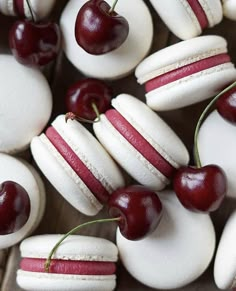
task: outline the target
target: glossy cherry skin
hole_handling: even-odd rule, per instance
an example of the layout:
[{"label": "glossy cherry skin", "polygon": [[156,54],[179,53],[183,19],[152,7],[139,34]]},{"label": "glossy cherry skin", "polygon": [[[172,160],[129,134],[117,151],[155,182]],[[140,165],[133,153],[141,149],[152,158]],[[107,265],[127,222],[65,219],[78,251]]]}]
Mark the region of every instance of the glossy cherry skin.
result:
[{"label": "glossy cherry skin", "polygon": [[125,41],[128,35],[129,31],[129,25],[126,19],[114,12],[109,13],[110,5],[106,2],[102,0],[90,0],[83,5],[78,13],[76,20],[75,29],[75,37],[78,44],[87,52],[94,55],[99,55],[107,53],[121,46]]},{"label": "glossy cherry skin", "polygon": [[236,124],[236,87],[234,88],[225,93],[217,100],[216,105],[217,110],[222,117],[228,121],[232,123]]},{"label": "glossy cherry skin", "polygon": [[108,203],[109,213],[111,217],[122,217],[118,223],[121,232],[124,237],[130,240],[139,240],[143,238],[154,231],[160,222],[162,215],[162,204],[159,198],[156,193],[143,186],[137,185],[133,185],[126,188],[122,188],[114,192],[111,196]]},{"label": "glossy cherry skin", "polygon": [[29,195],[23,187],[17,183],[12,181],[6,181],[0,185],[0,235],[5,235],[10,234],[16,232],[24,226],[28,219],[30,214],[30,202]]},{"label": "glossy cherry skin", "polygon": [[208,165],[202,168],[184,167],[180,168],[175,174],[173,182],[174,190],[178,198],[184,207],[190,210],[200,212],[211,212],[217,210],[220,206],[222,202],[225,197],[227,189],[227,180],[225,174],[221,168],[215,165]]},{"label": "glossy cherry skin", "polygon": [[50,62],[56,58],[61,46],[61,34],[59,26],[55,23],[36,23],[26,20],[16,21],[11,28],[9,35],[9,43],[12,53],[19,62],[25,65],[32,66],[38,66],[40,67],[46,65]]},{"label": "glossy cherry skin", "polygon": [[81,80],[72,85],[68,90],[66,96],[66,105],[67,111],[72,112],[78,116],[89,120],[93,120],[96,118],[96,114],[92,106],[92,103],[95,103],[99,112],[99,113],[103,113],[110,108],[111,104],[111,99],[113,94],[112,89],[103,82],[95,79],[87,79]]}]

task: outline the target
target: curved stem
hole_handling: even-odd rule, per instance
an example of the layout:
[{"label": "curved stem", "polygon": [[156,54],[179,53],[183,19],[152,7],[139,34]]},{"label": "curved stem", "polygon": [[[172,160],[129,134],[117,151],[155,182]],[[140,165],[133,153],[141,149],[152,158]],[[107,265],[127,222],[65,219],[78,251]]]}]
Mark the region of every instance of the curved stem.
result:
[{"label": "curved stem", "polygon": [[78,230],[84,227],[92,224],[101,223],[110,222],[119,221],[120,219],[120,217],[115,217],[117,218],[111,218],[95,220],[88,222],[82,224],[77,226],[64,235],[56,244],[52,249],[44,265],[45,271],[45,272],[49,272],[51,262],[52,258],[53,255],[63,241],[69,236],[74,233]]},{"label": "curved stem", "polygon": [[70,112],[66,113],[65,118],[66,123],[69,120],[76,120],[80,122],[83,122],[92,124],[100,121],[100,115],[98,111],[97,110],[98,114],[98,116],[96,112],[97,117],[94,121],[87,119],[78,116],[72,112]]},{"label": "curved stem", "polygon": [[109,15],[110,14],[114,11],[116,6],[118,2],[118,0],[115,0],[109,11]]},{"label": "curved stem", "polygon": [[29,8],[29,9],[33,22],[36,22],[33,12],[31,5],[29,1],[30,0],[26,0],[27,4]]},{"label": "curved stem", "polygon": [[100,113],[96,104],[97,103],[92,102],[92,107],[96,115],[96,118],[94,122],[96,122],[100,121]]},{"label": "curved stem", "polygon": [[213,104],[224,94],[233,88],[236,87],[236,82],[233,83],[227,87],[212,99],[211,101],[204,110],[201,115],[196,126],[195,132],[194,135],[194,158],[197,168],[199,168],[201,167],[201,163],[199,154],[198,145],[198,137],[200,128],[205,117],[205,116]]}]

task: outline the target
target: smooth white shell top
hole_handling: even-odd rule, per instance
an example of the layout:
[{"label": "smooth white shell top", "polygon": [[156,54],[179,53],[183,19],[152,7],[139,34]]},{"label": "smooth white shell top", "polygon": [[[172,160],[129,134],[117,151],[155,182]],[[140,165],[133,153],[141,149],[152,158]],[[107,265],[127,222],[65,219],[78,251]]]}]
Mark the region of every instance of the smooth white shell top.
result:
[{"label": "smooth white shell top", "polygon": [[39,70],[27,67],[20,64],[15,60],[13,56],[7,55],[0,55],[0,85],[1,89],[0,100],[0,152],[14,153],[24,149],[28,146],[32,138],[37,135],[43,130],[49,119],[52,109],[52,100],[51,91],[45,78]]},{"label": "smooth white shell top", "polygon": [[227,195],[231,197],[236,198],[236,178],[236,168],[235,164],[236,154],[236,126],[230,123],[225,120],[219,115],[217,111],[212,112],[204,122],[200,130],[198,140],[198,146],[199,150],[200,158],[202,165],[212,164],[216,164],[220,166],[225,172],[227,177],[228,183],[228,188]]},{"label": "smooth white shell top", "polygon": [[220,289],[231,289],[236,286],[236,210],[231,215],[227,222],[225,226],[221,237],[216,255],[214,269],[214,276],[216,284]]},{"label": "smooth white shell top", "polygon": [[173,192],[169,191],[163,191],[160,197],[163,204],[164,213],[160,224],[154,232],[149,236],[139,241],[130,241],[126,239],[117,230],[117,244],[121,260],[126,268],[132,276],[144,284],[153,288],[162,289],[166,289],[179,288],[188,284],[200,276],[208,266],[213,256],[215,245],[215,234],[213,225],[209,215],[194,213],[187,210],[180,204]]},{"label": "smooth white shell top", "polygon": [[[74,33],[74,27],[78,11],[87,0],[70,0],[67,5],[62,14],[60,23],[64,39],[64,49],[65,53],[74,66],[86,75],[103,79],[115,79],[123,77],[131,72],[147,54],[151,46],[153,35],[153,27],[151,15],[146,5],[143,0],[119,0],[116,7],[116,12],[125,17],[129,23],[129,34],[127,39],[120,47],[113,51],[103,55],[95,56],[87,53],[77,44]],[[114,0],[107,0],[107,1],[111,6]]]},{"label": "smooth white shell top", "polygon": [[236,20],[236,0],[223,0],[223,10],[224,16],[232,20]]},{"label": "smooth white shell top", "polygon": [[[106,240],[107,239],[85,236],[76,235],[72,235],[65,239],[60,245],[53,256],[54,259],[75,260],[94,261],[98,261],[117,262],[118,252],[116,245],[110,241]],[[55,245],[62,237],[62,235],[40,235],[31,237],[26,239],[22,242],[20,246],[21,256],[31,258],[47,258],[50,252]]]},{"label": "smooth white shell top", "polygon": [[[42,19],[48,16],[56,2],[56,0],[30,0],[30,3],[35,19],[38,20]],[[0,10],[3,14],[15,16],[14,5],[14,1],[16,0],[0,0]],[[24,12],[25,16],[28,18],[32,18],[28,5],[26,0],[23,0]]]},{"label": "smooth white shell top", "polygon": [[42,181],[39,176],[35,169],[30,165],[24,161],[19,160],[13,157],[9,156],[5,154],[0,154],[0,183],[3,183],[5,181],[12,181],[16,182],[22,186],[27,192],[29,196],[31,205],[30,215],[28,220],[24,226],[19,230],[12,234],[4,235],[0,235],[0,249],[9,247],[17,243],[22,240],[25,236],[29,235],[38,225],[42,217],[44,211],[45,203],[45,192],[44,187]]},{"label": "smooth white shell top", "polygon": [[139,83],[143,83],[157,76],[178,68],[192,63],[211,56],[227,52],[227,43],[225,39],[220,36],[211,35],[209,36],[203,36],[194,38],[189,40],[183,41],[160,50],[144,59],[136,69],[135,74],[137,78]]}]

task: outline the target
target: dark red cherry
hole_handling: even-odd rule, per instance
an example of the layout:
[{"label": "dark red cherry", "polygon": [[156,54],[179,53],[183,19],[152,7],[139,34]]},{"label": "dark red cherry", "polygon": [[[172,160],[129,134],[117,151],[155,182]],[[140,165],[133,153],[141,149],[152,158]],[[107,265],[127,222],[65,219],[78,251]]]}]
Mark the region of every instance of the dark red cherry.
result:
[{"label": "dark red cherry", "polygon": [[211,212],[217,210],[220,206],[226,194],[227,188],[227,182],[226,177],[222,169],[215,165],[209,165],[199,168],[187,167],[183,167],[178,170],[175,175],[173,182],[174,190],[178,198],[184,207],[188,209],[193,211],[206,212]]},{"label": "dark red cherry", "polygon": [[61,45],[61,34],[59,26],[55,23],[36,23],[26,20],[16,21],[13,25],[10,31],[9,36],[9,44],[12,52],[16,59],[21,63],[25,65],[34,66],[43,66],[55,59],[60,49]]},{"label": "dark red cherry", "polygon": [[75,25],[75,37],[77,42],[84,50],[90,54],[97,55],[103,54],[111,51],[121,46],[125,41],[128,35],[129,31],[129,25],[126,19],[118,14],[114,11],[110,12],[111,7],[108,3],[102,0],[90,0],[85,3],[81,8],[78,13]]},{"label": "dark red cherry", "polygon": [[27,221],[29,217],[30,213],[30,202],[29,195],[23,187],[17,183],[12,181],[6,181],[0,185],[0,235],[5,235],[13,233],[17,231],[23,227]]},{"label": "dark red cherry", "polygon": [[225,93],[217,100],[216,105],[217,110],[222,117],[228,121],[232,123],[236,124],[236,87],[233,88]]},{"label": "dark red cherry", "polygon": [[66,105],[67,111],[72,112],[78,116],[89,120],[93,120],[96,118],[96,114],[93,108],[92,104],[94,103],[98,109],[99,113],[104,113],[110,106],[113,93],[111,88],[107,86],[104,82],[94,79],[87,79],[81,80],[72,85],[68,90],[66,96]]},{"label": "dark red cherry", "polygon": [[156,193],[143,186],[138,185],[134,185],[126,188],[122,188],[114,192],[110,197],[108,204],[109,209],[109,213],[111,217],[122,217],[118,223],[121,232],[124,237],[130,240],[137,240],[141,239],[155,230],[159,223],[161,219],[162,215],[162,206],[161,202]]}]

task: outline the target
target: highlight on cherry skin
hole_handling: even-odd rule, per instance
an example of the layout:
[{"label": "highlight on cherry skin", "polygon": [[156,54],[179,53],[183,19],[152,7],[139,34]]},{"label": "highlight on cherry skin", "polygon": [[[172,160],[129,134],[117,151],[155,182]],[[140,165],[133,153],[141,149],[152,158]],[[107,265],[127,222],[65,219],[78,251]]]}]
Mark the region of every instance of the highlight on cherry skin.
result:
[{"label": "highlight on cherry skin", "polygon": [[233,87],[232,89],[226,92],[222,95],[220,97],[217,101],[216,103],[216,107],[219,114],[226,120],[234,124],[236,124],[236,87]]},{"label": "highlight on cherry skin", "polygon": [[100,114],[103,113],[109,109],[111,105],[111,99],[113,95],[112,89],[102,81],[95,79],[89,78],[85,78],[87,79],[80,80],[70,86],[67,92],[65,100],[66,106],[67,111],[72,112],[79,117],[92,121]]},{"label": "highlight on cherry skin", "polygon": [[100,0],[90,0],[85,3],[81,8],[78,13],[76,20],[75,27],[75,38],[79,46],[83,48],[87,53],[94,55],[99,55],[107,53],[116,49],[122,45],[128,37],[129,31],[129,26],[128,22],[124,17],[120,15],[115,12],[115,8],[118,0],[114,0],[112,7],[106,1]]},{"label": "highlight on cherry skin", "polygon": [[28,194],[26,190],[19,184],[13,181],[4,181],[0,186],[0,235],[6,235],[11,234],[16,232],[24,226],[28,220],[30,213],[30,199]]}]

